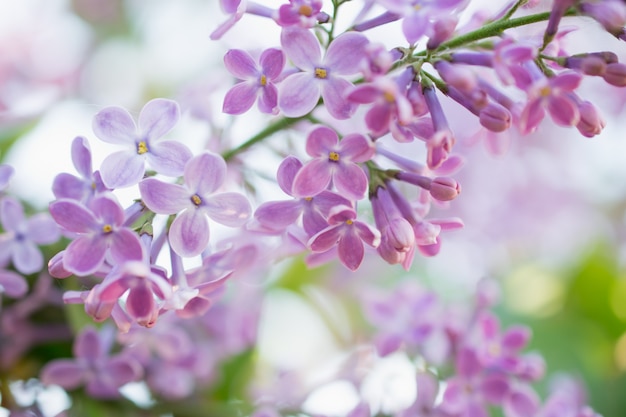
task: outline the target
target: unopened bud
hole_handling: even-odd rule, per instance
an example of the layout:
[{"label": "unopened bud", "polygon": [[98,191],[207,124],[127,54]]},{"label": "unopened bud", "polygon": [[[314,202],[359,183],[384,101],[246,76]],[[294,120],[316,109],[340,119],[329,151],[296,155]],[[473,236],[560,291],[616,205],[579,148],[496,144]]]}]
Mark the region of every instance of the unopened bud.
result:
[{"label": "unopened bud", "polygon": [[578,105],[580,116],[580,120],[576,126],[580,133],[587,137],[592,137],[601,133],[606,123],[605,121],[599,113],[596,107],[591,103],[587,101],[583,101]]},{"label": "unopened bud", "polygon": [[454,199],[460,194],[461,190],[460,184],[455,180],[451,178],[447,177],[438,177],[433,179],[430,185],[430,192],[431,196],[437,200],[442,201],[449,201]]},{"label": "unopened bud", "polygon": [[73,273],[64,268],[63,263],[63,257],[65,253],[65,249],[55,255],[49,260],[48,265],[48,270],[51,276],[59,279],[66,278],[72,275]]},{"label": "unopened bud", "polygon": [[501,132],[510,128],[512,117],[510,111],[500,104],[493,102],[491,102],[480,111],[479,118],[481,125],[493,132]]},{"label": "unopened bud", "polygon": [[603,77],[607,83],[615,86],[622,87],[626,86],[626,64],[618,63],[607,64]]}]

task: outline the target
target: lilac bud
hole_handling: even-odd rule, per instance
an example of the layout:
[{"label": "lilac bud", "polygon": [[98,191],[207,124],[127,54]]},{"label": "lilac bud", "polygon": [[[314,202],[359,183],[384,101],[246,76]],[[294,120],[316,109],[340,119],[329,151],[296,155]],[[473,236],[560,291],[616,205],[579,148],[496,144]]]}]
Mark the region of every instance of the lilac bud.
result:
[{"label": "lilac bud", "polygon": [[481,125],[493,132],[501,132],[508,129],[511,125],[511,121],[512,117],[510,111],[500,104],[493,102],[491,102],[480,111],[479,118]]},{"label": "lilac bud", "polygon": [[475,75],[470,69],[457,65],[450,64],[448,61],[442,60],[435,63],[435,67],[446,83],[455,87],[461,91],[468,93],[476,88],[477,82]]},{"label": "lilac bud", "polygon": [[605,126],[606,122],[598,112],[597,108],[591,103],[587,101],[583,101],[578,104],[580,115],[580,120],[576,126],[581,134],[587,137],[592,137],[601,133],[601,132]]},{"label": "lilac bud", "polygon": [[453,179],[448,177],[438,177],[433,179],[430,185],[430,192],[431,196],[437,200],[442,201],[449,201],[454,199],[460,194],[461,190],[460,184],[456,183],[458,182]]},{"label": "lilac bud", "polygon": [[48,270],[51,276],[59,279],[66,278],[72,275],[73,273],[64,268],[63,263],[63,256],[66,250],[63,250],[55,255],[49,260],[48,265]]},{"label": "lilac bud", "polygon": [[612,63],[607,65],[603,77],[606,82],[610,84],[618,87],[622,87],[626,86],[626,64],[621,63],[617,62],[618,63]]}]

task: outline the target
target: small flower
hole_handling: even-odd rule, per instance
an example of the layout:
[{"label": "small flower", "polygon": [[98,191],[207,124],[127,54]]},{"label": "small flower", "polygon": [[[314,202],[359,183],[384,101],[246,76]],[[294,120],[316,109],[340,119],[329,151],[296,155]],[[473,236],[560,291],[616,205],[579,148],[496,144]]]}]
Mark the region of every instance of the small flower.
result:
[{"label": "small flower", "polygon": [[282,51],[273,47],[264,51],[259,58],[260,67],[255,63],[253,58],[245,51],[234,49],[227,52],[224,58],[225,66],[233,75],[245,81],[237,84],[228,91],[224,99],[223,112],[230,114],[241,114],[250,109],[257,98],[260,111],[264,113],[278,114],[277,101],[277,89],[274,82],[280,75],[285,64],[285,57]]},{"label": "small flower", "polygon": [[289,4],[284,4],[279,7],[278,12],[277,23],[281,26],[298,26],[304,28],[312,28],[319,22],[324,23],[329,20],[330,17],[325,13],[321,11],[323,3],[321,0],[289,0]]},{"label": "small flower", "polygon": [[315,159],[308,162],[295,176],[293,186],[293,195],[299,197],[309,197],[314,196],[326,189],[332,182],[339,192],[346,197],[353,200],[358,200],[363,198],[367,190],[368,183],[367,176],[357,163],[368,161],[375,154],[375,149],[365,136],[358,134],[351,134],[346,136],[340,141],[336,132],[325,126],[320,126],[311,131],[307,137],[306,152]]},{"label": "small flower", "polygon": [[215,193],[222,185],[226,177],[226,162],[218,155],[206,152],[191,158],[184,168],[184,185],[165,183],[153,178],[144,179],[139,185],[142,199],[148,208],[156,213],[169,215],[179,213],[170,226],[169,238],[170,244],[176,253],[184,257],[189,257],[198,255],[205,249],[209,241],[209,225],[207,216],[213,220],[230,227],[238,227],[243,225],[248,219],[251,213],[251,208],[249,202],[243,195],[233,192]]},{"label": "small flower", "polygon": [[154,99],[147,103],[143,108],[139,116],[137,126],[132,117],[127,111],[119,107],[107,107],[96,114],[93,121],[93,130],[97,137],[105,142],[130,146],[129,150],[119,151],[110,155],[103,161],[100,172],[105,185],[111,189],[127,187],[138,183],[144,175],[146,161],[152,169],[161,174],[169,176],[178,176],[182,174],[185,163],[189,160],[192,155],[189,149],[181,143],[173,141],[162,141],[161,138],[174,127],[180,116],[180,111],[177,103],[173,101],[164,99]]}]

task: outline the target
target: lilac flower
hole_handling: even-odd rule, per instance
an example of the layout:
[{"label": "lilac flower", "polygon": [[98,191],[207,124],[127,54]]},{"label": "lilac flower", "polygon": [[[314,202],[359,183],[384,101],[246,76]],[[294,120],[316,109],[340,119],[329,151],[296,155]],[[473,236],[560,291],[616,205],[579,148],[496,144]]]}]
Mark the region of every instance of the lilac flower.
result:
[{"label": "lilac flower", "polygon": [[181,143],[173,141],[160,141],[162,137],[174,127],[180,116],[178,104],[174,101],[163,99],[154,99],[145,104],[139,116],[137,126],[132,117],[127,111],[119,107],[107,107],[96,114],[93,121],[93,130],[98,138],[109,143],[130,146],[129,150],[119,151],[110,155],[103,161],[100,172],[105,185],[111,189],[127,187],[138,183],[144,175],[146,162],[153,169],[161,174],[169,176],[178,176],[182,174],[185,163],[189,160],[192,155],[189,149]]},{"label": "lilac flower", "polygon": [[340,141],[336,132],[325,126],[319,126],[310,132],[307,137],[306,148],[307,153],[314,158],[306,164],[295,176],[293,184],[293,194],[298,197],[309,197],[314,196],[326,189],[332,183],[341,194],[352,200],[358,200],[363,198],[367,190],[368,181],[366,175],[357,163],[361,163],[367,161],[373,157],[375,149],[371,143],[365,136],[358,134],[351,134],[346,136]]},{"label": "lilac flower", "polygon": [[211,33],[210,38],[213,40],[218,40],[240,20],[243,16],[246,13],[269,18],[274,18],[275,11],[268,7],[251,1],[243,0],[220,0],[220,6],[225,13],[229,15],[228,19],[221,24]]},{"label": "lilac flower", "polygon": [[49,210],[56,222],[67,231],[75,233],[79,236],[69,244],[63,257],[63,265],[65,269],[81,276],[89,275],[97,271],[103,264],[107,255],[117,265],[129,260],[141,260],[143,256],[143,248],[137,234],[129,228],[124,226],[125,217],[123,209],[111,194],[104,194],[96,197],[90,202],[89,206],[85,206],[75,200],[65,199],[58,200],[50,204]]},{"label": "lilac flower", "polygon": [[364,242],[370,246],[377,247],[380,242],[380,234],[377,230],[362,222],[356,220],[356,213],[352,207],[344,206],[337,206],[332,209],[328,218],[329,226],[316,234],[309,241],[308,245],[314,252],[325,252],[337,245],[339,259],[348,269],[355,271],[360,265],[364,256]]},{"label": "lilac flower", "polygon": [[[296,222],[301,215],[303,228],[309,237],[327,227],[326,218],[332,208],[337,205],[351,206],[351,201],[335,193],[326,190],[314,196],[298,198],[291,200],[265,202],[258,207],[254,214],[255,218],[265,230],[272,232],[282,232],[290,225]],[[278,185],[286,194],[293,196],[293,185],[295,176],[301,169],[303,165],[296,157],[291,156],[284,159],[279,168],[277,174]]]},{"label": "lilac flower", "polygon": [[71,148],[72,161],[81,178],[65,173],[61,173],[56,176],[53,182],[52,189],[53,193],[57,199],[67,198],[85,202],[96,194],[106,190],[98,171],[92,172],[92,160],[90,147],[86,138],[79,136],[73,140]]},{"label": "lilac flower", "polygon": [[138,380],[142,375],[141,365],[134,359],[124,353],[108,356],[113,343],[113,334],[110,328],[106,328],[99,333],[93,327],[87,327],[77,336],[73,349],[75,359],[60,359],[54,360],[45,365],[40,374],[40,378],[44,384],[56,384],[66,389],[71,390],[86,385],[87,394],[96,398],[115,398],[119,396],[119,388],[126,383]]},{"label": "lilac flower", "polygon": [[324,23],[329,20],[330,17],[325,13],[320,11],[324,3],[320,0],[289,0],[289,4],[284,4],[279,7],[278,12],[277,23],[281,26],[298,26],[304,28],[312,28],[319,22]]},{"label": "lilac flower", "polygon": [[11,197],[4,197],[0,202],[0,221],[5,232],[0,235],[0,266],[6,266],[10,260],[16,269],[23,274],[31,274],[41,269],[44,264],[43,256],[37,246],[56,242],[60,238],[60,233],[53,220],[45,213],[36,214],[28,219],[25,218],[23,207],[19,201]]},{"label": "lilac flower", "polygon": [[282,81],[279,91],[278,104],[281,111],[288,117],[300,117],[312,111],[319,101],[320,94],[330,114],[337,119],[345,119],[351,116],[354,110],[355,106],[344,99],[343,94],[353,84],[341,77],[358,73],[361,67],[361,61],[364,55],[364,49],[368,42],[367,38],[360,34],[352,32],[342,34],[331,43],[322,60],[319,41],[310,31],[297,28],[284,28],[281,34],[281,44],[287,56],[302,72],[290,75]]},{"label": "lilac flower", "polygon": [[172,223],[169,232],[169,241],[175,252],[184,257],[189,257],[198,255],[205,249],[209,241],[209,225],[207,216],[213,220],[230,227],[238,227],[243,225],[250,216],[251,208],[247,199],[241,194],[230,192],[214,194],[222,185],[226,177],[226,162],[218,155],[206,152],[191,158],[184,168],[184,185],[165,183],[153,178],[144,179],[139,185],[142,199],[148,208],[156,213],[169,215],[179,213]]},{"label": "lilac flower", "polygon": [[257,96],[259,109],[264,113],[278,114],[277,101],[277,89],[273,82],[279,77],[285,64],[285,57],[282,50],[271,48],[264,51],[259,58],[260,68],[256,64],[253,59],[247,52],[237,49],[229,50],[224,57],[225,66],[232,74],[245,81],[237,84],[228,91],[224,99],[223,112],[230,114],[242,114],[251,108]]},{"label": "lilac flower", "polygon": [[0,295],[5,294],[13,298],[19,298],[26,294],[28,290],[28,285],[25,279],[20,275],[12,271],[8,270],[0,269]]}]

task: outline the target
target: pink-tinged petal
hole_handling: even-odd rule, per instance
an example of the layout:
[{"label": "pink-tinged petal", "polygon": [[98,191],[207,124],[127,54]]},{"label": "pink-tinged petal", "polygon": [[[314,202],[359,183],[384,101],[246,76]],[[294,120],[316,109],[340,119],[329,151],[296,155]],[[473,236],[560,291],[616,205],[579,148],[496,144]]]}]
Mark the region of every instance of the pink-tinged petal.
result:
[{"label": "pink-tinged petal", "polygon": [[112,189],[128,187],[137,184],[143,177],[145,170],[145,157],[136,153],[135,151],[118,151],[106,157],[101,166],[100,172],[102,180],[106,187]]},{"label": "pink-tinged petal", "polygon": [[76,362],[72,360],[60,359],[51,362],[44,366],[40,374],[40,379],[42,383],[48,385],[53,384],[58,385],[66,389],[71,390],[77,388],[83,384],[86,376],[86,370]]},{"label": "pink-tinged petal", "polygon": [[112,357],[105,366],[102,373],[106,373],[108,379],[115,386],[120,387],[125,384],[137,380],[143,374],[141,366],[137,361],[132,358],[121,356]]},{"label": "pink-tinged petal", "polygon": [[486,376],[479,386],[482,394],[486,400],[494,404],[502,404],[510,389],[509,382],[506,376],[497,374],[491,374]]},{"label": "pink-tinged petal", "polygon": [[177,254],[183,257],[190,257],[198,255],[207,247],[209,240],[209,227],[208,220],[203,210],[195,209],[187,209],[176,217],[171,226],[169,236],[169,241],[172,248]]},{"label": "pink-tinged petal", "polygon": [[192,196],[189,190],[182,186],[177,184],[172,184],[163,182],[154,178],[147,178],[139,183],[139,189],[143,203],[152,211],[158,214],[175,214],[184,209],[193,207]]},{"label": "pink-tinged petal", "polygon": [[574,101],[564,96],[561,95],[557,96],[551,96],[548,100],[548,111],[555,123],[561,126],[574,126],[579,122],[580,118],[578,107]]},{"label": "pink-tinged petal", "polygon": [[467,407],[466,390],[466,385],[463,379],[456,377],[454,377],[446,382],[446,389],[443,396],[442,409],[447,412],[455,415],[462,412]]},{"label": "pink-tinged petal", "polygon": [[112,225],[120,226],[124,222],[125,218],[124,211],[113,195],[109,194],[110,195],[102,195],[95,198],[90,205],[95,216],[100,219],[105,223]]},{"label": "pink-tinged petal", "polygon": [[353,207],[353,202],[347,199],[346,197],[330,191],[323,191],[312,199],[312,201],[316,208],[316,210],[319,210],[323,216],[328,217],[334,207],[342,205],[344,206]]},{"label": "pink-tinged petal", "polygon": [[378,353],[381,357],[387,356],[401,348],[403,342],[403,338],[399,335],[394,333],[395,334],[388,334],[380,335],[376,338],[374,342]]},{"label": "pink-tinged petal", "polygon": [[336,119],[343,120],[352,116],[357,106],[345,99],[344,95],[346,90],[352,87],[352,83],[342,78],[330,77],[321,83],[321,94],[324,103],[329,113]]},{"label": "pink-tinged petal", "polygon": [[554,77],[549,80],[551,87],[569,92],[573,91],[579,87],[583,77],[580,73],[572,71],[568,71],[560,74]]},{"label": "pink-tinged petal", "polygon": [[216,191],[224,182],[226,178],[226,172],[227,168],[226,163],[220,155],[208,152],[203,152],[190,160],[185,167],[185,183],[190,190],[202,196],[210,194]]},{"label": "pink-tinged petal", "polygon": [[430,117],[423,117],[408,125],[407,128],[417,137],[423,140],[426,140],[434,135],[434,127],[432,121]]},{"label": "pink-tinged petal", "polygon": [[375,248],[379,246],[381,241],[381,234],[377,229],[373,228],[366,224],[361,222],[357,222],[353,223],[353,227],[355,227],[357,234],[362,241],[372,247]]},{"label": "pink-tinged petal", "polygon": [[24,221],[25,221],[23,207],[19,201],[11,197],[4,197],[0,202],[0,219],[5,230],[10,231],[17,231]]},{"label": "pink-tinged petal", "polygon": [[110,250],[111,258],[115,263],[120,264],[130,260],[135,260],[139,261],[143,259],[143,245],[142,245],[138,235],[131,230],[126,228],[123,228],[116,231],[111,238]]},{"label": "pink-tinged petal", "polygon": [[306,147],[306,152],[312,157],[319,157],[328,158],[330,152],[336,150],[339,140],[337,133],[331,128],[324,126],[319,126],[311,131],[307,136]]},{"label": "pink-tinged petal", "polygon": [[481,401],[474,399],[468,403],[463,417],[490,417],[490,414],[486,411],[485,406]]},{"label": "pink-tinged petal", "polygon": [[87,191],[86,185],[84,181],[70,174],[64,173],[60,173],[54,178],[52,188],[54,196],[58,199],[67,198],[75,200],[82,200]]},{"label": "pink-tinged petal", "polygon": [[279,111],[277,106],[278,104],[278,91],[277,87],[273,84],[268,84],[260,90],[260,94],[258,98],[258,107],[261,112],[268,114],[278,114]]},{"label": "pink-tinged petal", "polygon": [[286,61],[286,57],[282,50],[274,48],[270,48],[263,51],[259,59],[259,62],[263,73],[268,79],[272,80],[277,78],[281,73],[285,65]]},{"label": "pink-tinged petal", "polygon": [[418,249],[420,253],[424,256],[431,257],[436,256],[439,252],[441,248],[441,241],[439,237],[437,237],[434,243],[425,245],[418,245]]},{"label": "pink-tinged petal", "polygon": [[238,9],[242,1],[243,0],[220,0],[220,5],[223,11],[227,14],[231,14],[235,13]]},{"label": "pink-tinged petal", "polygon": [[365,120],[367,126],[373,135],[377,136],[381,136],[387,132],[390,128],[390,124],[392,123],[392,119],[393,113],[390,105],[386,104],[376,104],[370,108],[370,110],[366,113]]},{"label": "pink-tinged petal", "polygon": [[178,104],[174,101],[166,99],[158,98],[151,100],[145,104],[140,113],[138,120],[139,129],[144,139],[151,141],[159,139],[171,130],[176,124],[180,118],[180,110]]},{"label": "pink-tinged petal", "polygon": [[[338,244],[338,256],[341,262],[350,270],[355,271],[359,267],[363,260],[364,256],[364,248],[363,243],[355,231],[350,230],[341,237]],[[352,227],[354,224],[344,227]]]},{"label": "pink-tinged petal", "polygon": [[102,349],[100,338],[97,331],[92,327],[86,327],[79,335],[76,339],[76,341],[73,347],[73,355],[78,358],[83,358],[93,362],[107,354]]},{"label": "pink-tinged petal", "polygon": [[376,151],[373,143],[364,136],[360,134],[349,134],[342,139],[339,145],[339,152],[342,159],[360,163],[368,161],[375,155]]},{"label": "pink-tinged petal", "polygon": [[321,63],[321,54],[319,42],[310,30],[289,27],[282,30],[280,38],[283,49],[287,56],[295,66],[303,70],[311,71]]},{"label": "pink-tinged petal", "polygon": [[364,51],[365,47],[369,42],[365,36],[356,32],[346,32],[333,40],[329,47],[324,60],[324,65],[331,69],[333,74],[346,75],[351,75],[359,72],[361,68],[361,62],[365,55]]},{"label": "pink-tinged petal", "polygon": [[307,245],[312,251],[317,252],[324,252],[330,249],[337,244],[341,235],[341,227],[330,226],[319,232],[310,238]]},{"label": "pink-tinged petal", "polygon": [[84,233],[94,230],[98,223],[93,214],[77,201],[68,199],[64,200],[58,200],[50,203],[49,208],[50,213],[58,225],[71,232]]},{"label": "pink-tinged petal", "polygon": [[543,102],[540,100],[532,100],[524,108],[520,117],[519,126],[520,130],[523,134],[527,134],[535,130],[545,115],[545,111],[543,107]]},{"label": "pink-tinged petal", "polygon": [[259,78],[259,71],[253,58],[245,51],[237,49],[231,49],[224,55],[224,63],[227,70],[237,78],[243,80]]},{"label": "pink-tinged petal", "polygon": [[381,92],[379,88],[373,84],[370,83],[357,86],[353,88],[346,92],[346,99],[352,102],[362,104],[366,104],[371,103],[375,101],[381,96]]},{"label": "pink-tinged petal", "polygon": [[205,201],[205,208],[206,212],[211,219],[221,224],[231,227],[240,227],[248,220],[251,214],[251,207],[247,198],[241,194],[232,192],[213,195]]},{"label": "pink-tinged petal", "polygon": [[223,104],[222,111],[227,114],[238,115],[243,114],[251,108],[257,97],[257,92],[259,89],[259,84],[255,81],[248,81],[239,83],[234,86],[226,93]]},{"label": "pink-tinged petal", "polygon": [[21,297],[27,293],[28,289],[28,285],[25,279],[20,275],[14,272],[5,270],[0,270],[0,294],[4,293],[5,294],[13,298],[17,298]]},{"label": "pink-tinged petal", "polygon": [[80,175],[84,178],[90,178],[93,172],[90,146],[86,138],[79,136],[73,140],[71,147],[71,153],[74,166]]},{"label": "pink-tinged petal", "polygon": [[318,194],[328,188],[332,177],[333,167],[329,161],[320,159],[313,159],[303,166],[294,179],[293,190],[293,196],[303,198],[312,197]]},{"label": "pink-tinged petal", "polygon": [[473,349],[469,348],[461,348],[460,352],[457,354],[456,361],[456,365],[457,373],[461,376],[465,378],[470,378],[479,374],[482,368],[476,353]]},{"label": "pink-tinged petal", "polygon": [[539,407],[540,401],[537,394],[528,386],[524,385],[524,386],[515,387],[509,394],[504,401],[503,408],[506,417],[523,417],[536,415]]},{"label": "pink-tinged petal", "polygon": [[333,178],[333,182],[338,192],[348,198],[348,199],[357,200],[364,198],[368,187],[368,178],[364,171],[356,164],[348,162],[349,163],[337,163]]},{"label": "pink-tinged petal", "polygon": [[148,286],[144,284],[131,287],[130,291],[126,300],[126,310],[131,317],[141,324],[150,322],[155,313],[156,307],[154,297]]},{"label": "pink-tinged petal", "polygon": [[402,30],[405,37],[407,41],[411,44],[416,43],[420,38],[426,34],[426,29],[431,25],[426,18],[424,13],[412,13],[405,17],[402,22]]},{"label": "pink-tinged petal", "polygon": [[164,141],[152,145],[149,152],[145,155],[149,166],[160,174],[172,177],[177,177],[183,174],[184,168],[186,164],[192,157],[192,152],[182,143],[174,141]]},{"label": "pink-tinged petal", "polygon": [[296,222],[301,214],[302,214],[303,208],[300,202],[295,200],[291,200],[287,201],[274,201],[264,203],[257,208],[254,214],[255,219],[263,226],[276,231],[282,231],[288,226]]},{"label": "pink-tinged petal", "polygon": [[26,241],[17,242],[13,247],[13,253],[12,258],[15,268],[20,272],[24,274],[31,274],[41,269],[44,264],[43,256],[37,246],[32,241],[24,240]]},{"label": "pink-tinged petal", "polygon": [[278,98],[278,107],[286,117],[300,117],[312,111],[316,106],[320,96],[320,82],[311,73],[305,72],[292,74],[283,80],[279,87]]},{"label": "pink-tinged petal", "polygon": [[56,242],[60,236],[59,228],[52,218],[47,213],[39,213],[30,218],[27,223],[27,235],[30,240],[37,244],[48,244]]},{"label": "pink-tinged petal", "polygon": [[102,236],[97,235],[95,236],[81,236],[77,238],[68,245],[63,260],[65,269],[79,276],[87,276],[97,271],[104,261],[107,244],[105,240]]},{"label": "pink-tinged petal", "polygon": [[329,213],[328,218],[328,223],[332,225],[341,224],[356,219],[356,212],[352,205],[346,206],[339,205],[332,208]]},{"label": "pink-tinged petal", "polygon": [[502,337],[502,344],[506,349],[516,351],[520,350],[525,347],[530,339],[531,335],[531,331],[528,327],[517,325],[518,326],[513,326],[506,331]]},{"label": "pink-tinged petal", "polygon": [[281,163],[277,171],[277,181],[281,189],[287,194],[291,196],[292,194],[293,182],[296,175],[298,171],[302,168],[303,164],[297,157],[293,156],[287,156]]},{"label": "pink-tinged petal", "polygon": [[461,218],[453,217],[452,218],[440,219],[429,219],[431,224],[439,226],[441,230],[448,230],[446,231],[456,230],[460,229],[464,227],[464,223]]},{"label": "pink-tinged petal", "polygon": [[189,300],[183,309],[176,310],[177,316],[183,318],[188,318],[199,317],[205,314],[213,305],[212,301],[200,297],[196,297]]},{"label": "pink-tinged petal", "polygon": [[101,140],[108,143],[119,144],[134,144],[137,137],[135,122],[129,112],[122,108],[118,107],[106,107],[95,115],[93,120],[92,127],[95,135]]}]

